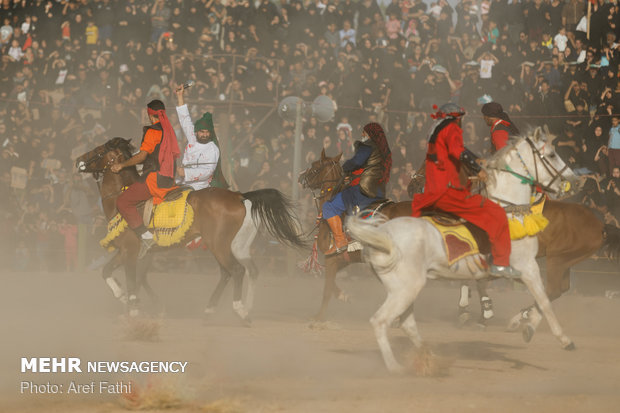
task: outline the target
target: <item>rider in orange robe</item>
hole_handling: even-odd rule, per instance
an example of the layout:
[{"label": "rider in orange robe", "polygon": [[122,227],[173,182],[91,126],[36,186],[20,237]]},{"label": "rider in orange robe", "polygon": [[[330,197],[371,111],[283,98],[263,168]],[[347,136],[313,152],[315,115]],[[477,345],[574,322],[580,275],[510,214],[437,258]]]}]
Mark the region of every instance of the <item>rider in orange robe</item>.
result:
[{"label": "rider in orange robe", "polygon": [[510,266],[511,243],[507,218],[502,207],[478,194],[474,194],[460,184],[459,173],[462,163],[466,163],[470,168],[479,173],[480,179],[486,179],[486,174],[476,161],[477,157],[464,147],[461,125],[461,118],[466,112],[457,105],[450,103],[443,105],[433,117],[437,120],[429,138],[425,163],[426,173],[424,192],[415,195],[412,201],[412,216],[419,217],[424,209],[438,209],[454,214],[481,228],[488,234],[492,247],[493,262],[490,266],[490,275],[518,278],[521,273]]},{"label": "rider in orange robe", "polygon": [[175,174],[175,159],[179,157],[180,153],[175,133],[167,117],[164,104],[159,100],[153,100],[147,106],[147,111],[152,125],[144,127],[144,133],[139,152],[129,159],[111,166],[111,171],[117,173],[126,167],[143,163],[142,179],[129,186],[117,199],[117,208],[130,227],[140,236],[143,241],[140,257],[153,243],[153,234],[145,228],[142,217],[137,210],[137,203],[153,198],[153,203],[158,204],[162,202],[166,194],[176,187],[174,178]]}]

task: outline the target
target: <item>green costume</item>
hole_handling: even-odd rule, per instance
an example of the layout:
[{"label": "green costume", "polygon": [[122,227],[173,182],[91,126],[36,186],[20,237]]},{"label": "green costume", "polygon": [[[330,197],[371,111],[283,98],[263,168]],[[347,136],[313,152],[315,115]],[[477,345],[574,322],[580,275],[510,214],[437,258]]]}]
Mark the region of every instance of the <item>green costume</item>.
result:
[{"label": "green costume", "polygon": [[[196,133],[201,130],[208,130],[210,133],[210,138],[222,153],[220,147],[215,131],[211,112],[205,112],[202,117],[195,122],[194,127],[194,132]],[[209,187],[215,187],[227,189],[229,188],[221,169],[221,155],[218,160],[216,168],[211,182]]]}]

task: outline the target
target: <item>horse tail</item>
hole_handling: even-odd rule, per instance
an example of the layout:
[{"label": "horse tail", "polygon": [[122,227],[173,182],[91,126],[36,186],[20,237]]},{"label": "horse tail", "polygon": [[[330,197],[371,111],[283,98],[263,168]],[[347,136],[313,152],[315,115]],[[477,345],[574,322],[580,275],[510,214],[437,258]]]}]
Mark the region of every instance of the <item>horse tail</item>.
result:
[{"label": "horse tail", "polygon": [[616,259],[620,258],[620,229],[612,225],[606,224],[604,228],[603,233],[604,239],[603,246],[611,259]]},{"label": "horse tail", "polygon": [[279,191],[275,189],[267,188],[241,194],[252,203],[251,211],[254,222],[264,224],[269,234],[281,242],[292,247],[305,248],[309,245],[308,241],[302,238],[301,233],[301,225],[297,217],[294,212],[294,203]]},{"label": "horse tail", "polygon": [[379,228],[379,226],[387,221],[387,217],[381,214],[377,214],[371,217],[364,219],[359,214],[347,217],[346,223],[346,227],[349,234],[366,248],[370,248],[384,258],[377,260],[371,259],[373,266],[389,269],[394,266],[399,256],[389,233]]}]

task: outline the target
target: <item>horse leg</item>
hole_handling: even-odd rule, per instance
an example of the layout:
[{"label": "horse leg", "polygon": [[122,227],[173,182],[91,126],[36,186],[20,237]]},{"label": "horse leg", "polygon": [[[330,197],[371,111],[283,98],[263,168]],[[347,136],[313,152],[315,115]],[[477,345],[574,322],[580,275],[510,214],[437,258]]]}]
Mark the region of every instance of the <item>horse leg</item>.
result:
[{"label": "horse leg", "polygon": [[403,330],[408,336],[416,348],[421,348],[423,341],[419,333],[413,312],[413,303],[405,314],[404,320],[400,326]]},{"label": "horse leg", "polygon": [[251,319],[249,316],[249,312],[243,303],[242,298],[243,282],[243,278],[246,270],[242,264],[235,260],[235,261],[230,271],[233,281],[233,301],[232,305],[235,312],[241,319],[245,326],[251,326]]},{"label": "horse leg", "polygon": [[[522,280],[536,301],[537,307],[547,320],[553,334],[560,342],[564,349],[571,350],[575,348],[574,343],[564,334],[551,305],[550,301],[545,292],[540,276],[540,271],[534,258],[532,258],[522,270]],[[524,338],[527,342],[530,334],[526,325],[524,332]]]},{"label": "horse leg", "polygon": [[138,291],[137,286],[137,278],[136,274],[137,258],[137,250],[135,254],[129,254],[125,259],[125,270],[129,312],[130,317],[135,317],[139,315],[139,307],[138,309],[139,301],[137,295]]},{"label": "horse leg", "polygon": [[468,308],[471,295],[471,290],[469,286],[467,281],[462,281],[460,289],[460,294],[458,306],[459,308],[458,321],[458,325],[461,327],[467,324],[471,318],[471,314]]},{"label": "horse leg", "polygon": [[245,305],[248,312],[252,309],[254,300],[255,284],[259,272],[257,267],[251,258],[250,252],[251,246],[256,236],[260,224],[260,220],[255,221],[251,210],[252,206],[252,202],[248,200],[244,200],[244,204],[246,211],[245,217],[241,227],[233,239],[231,246],[231,251],[233,255],[237,260],[245,269],[244,275],[247,275],[248,285],[246,296]]},{"label": "horse leg", "polygon": [[318,313],[313,318],[318,321],[324,321],[327,308],[332,296],[340,297],[343,293],[336,284],[335,280],[337,272],[339,268],[339,264],[340,256],[333,256],[331,257],[326,257],[325,260],[326,264],[324,285],[321,306]]},{"label": "horse leg", "polygon": [[387,336],[387,329],[395,319],[403,313],[409,312],[401,326],[410,338],[416,347],[421,346],[422,340],[417,328],[413,314],[413,310],[409,311],[408,310],[427,281],[423,274],[415,275],[411,276],[410,272],[401,269],[400,274],[396,271],[391,271],[381,276],[380,277],[386,288],[388,294],[386,300],[375,314],[371,317],[370,322],[374,329],[375,335],[386,366],[390,372],[396,373],[404,371],[403,366],[397,362],[395,358]]},{"label": "horse leg", "polygon": [[546,291],[548,298],[552,301],[558,298],[570,288],[570,267],[573,263],[566,257],[547,257],[547,274]]},{"label": "horse leg", "polygon": [[148,280],[148,271],[151,266],[153,259],[153,254],[147,254],[143,259],[138,261],[137,268],[137,279],[138,289],[143,288],[153,302],[157,310],[162,315],[164,311],[164,306],[162,305],[160,297],[155,293],[150,284]]},{"label": "horse leg", "polygon": [[481,308],[481,316],[479,320],[479,324],[486,326],[487,321],[494,317],[493,305],[492,301],[487,292],[488,280],[477,280],[476,285],[479,296]]},{"label": "horse leg", "polygon": [[[226,249],[222,250],[217,248],[212,248],[212,251],[222,270],[222,277],[227,273],[227,277],[233,279],[233,310],[241,319],[243,323],[247,326],[251,325],[251,320],[248,312],[242,301],[243,279],[246,269],[234,256],[230,249]],[[221,278],[211,298],[219,298],[226,283]],[[209,306],[217,302],[210,301]]]},{"label": "horse leg", "polygon": [[[546,258],[546,286],[545,290],[548,298],[552,301],[560,297],[562,293],[568,290],[570,286],[570,267],[572,264],[568,257],[556,256]],[[527,332],[527,341],[531,340],[543,316],[536,310],[535,305],[525,308],[510,319],[507,330],[511,331],[515,331],[523,326]]]},{"label": "horse leg", "polygon": [[123,304],[127,304],[127,295],[123,291],[122,287],[118,283],[118,282],[112,275],[113,271],[119,267],[122,263],[121,255],[119,250],[105,265],[102,270],[102,277],[108,286],[112,291],[115,298],[120,300]]},{"label": "horse leg", "polygon": [[215,310],[223,292],[231,277],[230,273],[220,264],[220,277],[218,283],[209,300],[207,307],[204,311],[205,315],[209,315],[215,313]]},{"label": "horse leg", "polygon": [[254,261],[249,258],[245,259],[241,259],[239,260],[245,269],[245,275],[247,276],[248,284],[245,300],[245,305],[249,313],[253,307],[255,291],[257,278],[258,278],[259,270]]}]

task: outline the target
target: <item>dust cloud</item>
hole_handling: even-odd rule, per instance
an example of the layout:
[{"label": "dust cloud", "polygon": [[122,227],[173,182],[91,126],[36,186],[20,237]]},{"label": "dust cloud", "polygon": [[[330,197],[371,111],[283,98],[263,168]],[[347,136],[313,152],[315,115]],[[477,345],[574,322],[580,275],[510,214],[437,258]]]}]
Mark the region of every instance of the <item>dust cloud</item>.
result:
[{"label": "dust cloud", "polygon": [[[353,298],[349,304],[334,300],[329,307],[330,322],[318,327],[310,323],[310,316],[319,309],[323,279],[297,272],[287,274],[280,264],[258,259],[261,270],[257,284],[252,328],[244,327],[232,310],[231,285],[224,294],[215,314],[206,319],[202,313],[219,276],[214,259],[207,257],[201,263],[204,273],[193,270],[154,272],[149,277],[162,302],[157,306],[146,296],[141,296],[145,315],[138,322],[127,322],[124,306],[114,298],[97,272],[70,273],[4,272],[0,306],[3,330],[0,357],[0,411],[39,412],[124,411],[131,408],[156,409],[173,408],[177,411],[310,412],[388,412],[396,410],[446,412],[457,409],[492,411],[522,411],[524,400],[528,400],[528,411],[581,411],[594,409],[613,410],[620,401],[616,386],[620,383],[620,320],[620,300],[605,298],[600,289],[617,289],[616,278],[596,279],[597,285],[591,285],[580,275],[576,286],[591,294],[568,294],[553,304],[561,324],[577,346],[577,352],[564,352],[543,323],[530,344],[524,343],[519,335],[503,331],[510,317],[533,301],[522,289],[500,282],[492,287],[496,316],[485,330],[456,328],[458,284],[446,282],[429,282],[416,303],[415,312],[421,333],[432,352],[448,362],[446,374],[439,377],[394,376],[387,374],[368,320],[386,297],[382,286],[365,265],[355,264],[339,274],[338,283]],[[181,374],[111,373],[20,373],[20,357],[80,357],[83,368],[87,361],[188,361],[187,371]],[[121,381],[133,383],[133,394],[20,394],[20,382],[60,384]],[[391,329],[389,334],[398,358],[405,360],[411,352],[411,344],[399,329]],[[128,329],[137,327],[149,332],[144,337],[128,334]],[[470,306],[475,317],[479,308],[475,295]],[[124,282],[123,273],[115,272],[116,278]]]}]

